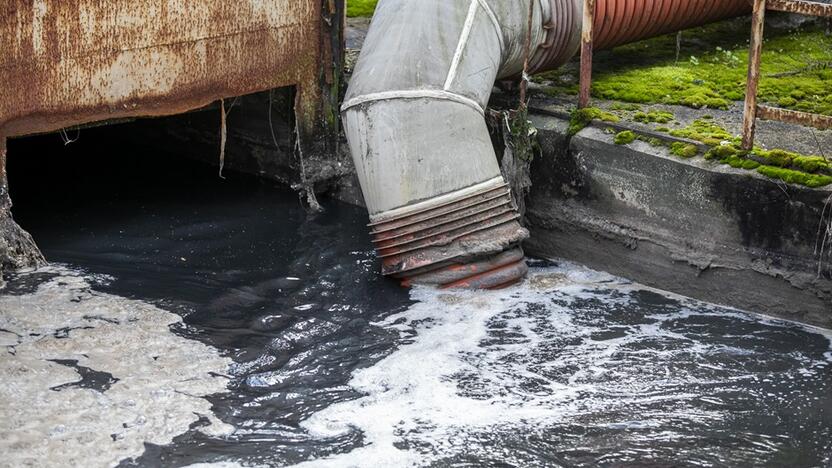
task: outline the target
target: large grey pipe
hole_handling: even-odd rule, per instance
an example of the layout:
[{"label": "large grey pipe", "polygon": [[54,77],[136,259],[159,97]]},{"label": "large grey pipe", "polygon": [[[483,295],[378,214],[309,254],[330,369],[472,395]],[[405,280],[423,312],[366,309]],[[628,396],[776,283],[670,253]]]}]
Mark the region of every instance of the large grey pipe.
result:
[{"label": "large grey pipe", "polygon": [[[500,287],[521,278],[527,271],[519,243],[527,237],[502,176],[483,116],[495,80],[522,74],[526,37],[530,30],[534,64],[569,59],[579,46],[579,0],[560,1],[434,0],[381,0],[350,83],[342,109],[344,125],[371,220],[373,238],[383,263],[383,272],[410,283],[417,282],[447,286]],[[533,2],[531,24],[529,20],[529,2]],[[562,22],[558,28],[552,27],[555,20]]]},{"label": "large grey pipe", "polygon": [[[554,41],[552,23],[554,2],[534,0],[382,0],[379,4],[351,80],[342,109],[345,130],[371,220],[374,241],[382,260],[384,273],[412,282],[432,283],[446,286],[499,287],[521,278],[527,270],[519,244],[529,233],[523,228],[500,170],[483,115],[495,80],[522,74],[526,37],[530,33],[532,50]],[[559,50],[572,48],[566,55],[571,56],[578,47],[578,16],[574,15],[569,44],[561,44]],[[528,27],[530,1],[534,2],[531,32]],[[577,11],[579,0],[569,0],[569,9]]]},{"label": "large grey pipe", "polygon": [[[528,235],[518,222],[518,215],[501,175],[483,116],[495,80],[519,75],[523,69],[526,38],[531,45],[530,72],[560,67],[579,50],[583,0],[381,0],[353,75],[342,110],[346,132],[370,215],[374,242],[383,261],[383,272],[403,279],[407,283],[422,282],[446,286],[499,287],[523,277],[526,269],[519,243]],[[604,48],[747,13],[750,8],[747,0],[597,0],[595,11],[596,46]]]},{"label": "large grey pipe", "polygon": [[[344,126],[370,216],[373,238],[383,263],[383,272],[411,283],[429,283],[447,286],[500,287],[520,279],[527,271],[519,243],[527,237],[500,170],[484,118],[485,111],[495,80],[519,75],[523,72],[525,42],[529,29],[533,64],[563,62],[573,55],[579,46],[580,0],[509,0],[380,0],[342,107]],[[531,28],[529,24],[529,2],[533,2]]]}]

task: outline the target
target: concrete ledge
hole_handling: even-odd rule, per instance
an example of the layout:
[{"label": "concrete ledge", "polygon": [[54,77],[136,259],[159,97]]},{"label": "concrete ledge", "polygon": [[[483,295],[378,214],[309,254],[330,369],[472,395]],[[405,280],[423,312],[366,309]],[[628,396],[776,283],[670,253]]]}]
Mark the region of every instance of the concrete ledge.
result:
[{"label": "concrete ledge", "polygon": [[684,160],[640,141],[624,147],[612,143],[612,135],[589,127],[570,139],[566,138],[566,121],[544,116],[533,116],[544,152],[532,169],[534,184],[528,202],[528,221],[532,236],[526,247],[530,253],[541,256],[566,258],[656,287],[708,301],[827,327],[832,326],[832,260],[827,251],[822,258],[815,252],[825,203],[832,197],[832,189],[812,189],[787,185],[750,171],[738,170],[699,158]]}]

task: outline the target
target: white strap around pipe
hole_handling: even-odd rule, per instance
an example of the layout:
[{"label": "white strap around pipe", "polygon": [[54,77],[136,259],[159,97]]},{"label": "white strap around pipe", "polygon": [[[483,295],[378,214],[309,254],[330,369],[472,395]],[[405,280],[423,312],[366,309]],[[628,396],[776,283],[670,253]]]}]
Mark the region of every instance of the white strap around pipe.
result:
[{"label": "white strap around pipe", "polygon": [[448,100],[460,103],[471,107],[484,116],[484,110],[482,106],[474,100],[458,94],[443,90],[433,89],[417,89],[415,90],[407,90],[389,91],[374,93],[356,97],[344,102],[341,108],[342,112],[359,105],[371,102],[386,100],[405,99],[431,99]]},{"label": "white strap around pipe", "polygon": [[467,15],[451,64],[444,86],[445,91],[450,89],[453,82],[456,77],[457,72],[462,56],[462,54],[466,48],[475,17],[479,6],[478,0],[471,0]]}]

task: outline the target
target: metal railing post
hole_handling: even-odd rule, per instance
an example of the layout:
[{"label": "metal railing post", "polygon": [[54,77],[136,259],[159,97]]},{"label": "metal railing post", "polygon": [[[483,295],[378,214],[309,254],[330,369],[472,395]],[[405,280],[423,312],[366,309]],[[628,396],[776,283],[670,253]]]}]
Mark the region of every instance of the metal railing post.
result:
[{"label": "metal railing post", "polygon": [[759,82],[761,57],[764,33],[766,6],[766,0],[754,0],[754,8],[752,18],[752,27],[750,43],[748,71],[742,130],[742,149],[747,150],[753,149],[757,110],[757,97]]},{"label": "metal railing post", "polygon": [[590,100],[592,76],[593,54],[593,33],[596,0],[584,0],[581,43],[580,74],[580,83],[579,108],[584,108],[588,106]]}]

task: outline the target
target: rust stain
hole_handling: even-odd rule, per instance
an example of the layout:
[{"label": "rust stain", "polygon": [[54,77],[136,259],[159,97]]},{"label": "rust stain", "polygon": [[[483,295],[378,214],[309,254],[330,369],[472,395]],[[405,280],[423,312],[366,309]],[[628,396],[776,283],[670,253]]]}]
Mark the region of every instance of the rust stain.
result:
[{"label": "rust stain", "polygon": [[371,223],[371,235],[382,264],[382,274],[397,278],[406,286],[414,284],[431,284],[445,288],[463,287],[481,289],[497,288],[516,282],[524,276],[527,270],[523,253],[519,246],[503,253],[478,254],[468,251],[461,245],[512,245],[520,242],[523,237],[518,221],[519,215],[514,207],[508,186],[504,184],[497,187],[487,189],[441,205]]},{"label": "rust stain", "polygon": [[219,99],[283,86],[298,85],[299,104],[310,112],[320,105],[320,66],[324,50],[322,39],[321,0],[244,0],[237,2],[208,0],[0,0],[0,87],[0,133],[12,136],[51,131],[73,125],[127,117],[170,115],[201,107]]},{"label": "rust stain", "polygon": [[826,17],[832,18],[832,4],[809,1],[783,0],[768,0],[767,8],[770,10],[800,14],[804,15]]},{"label": "rust stain", "polygon": [[820,129],[828,129],[832,128],[832,116],[823,115],[772,107],[761,105],[757,107],[757,115],[760,119],[767,120],[773,120],[809,126]]}]

